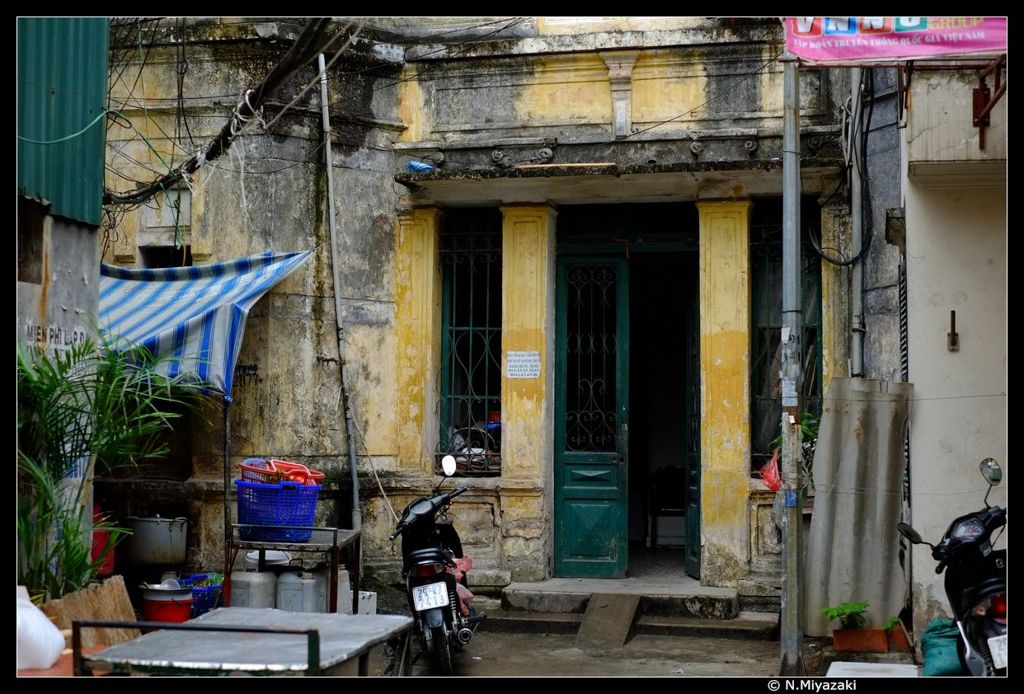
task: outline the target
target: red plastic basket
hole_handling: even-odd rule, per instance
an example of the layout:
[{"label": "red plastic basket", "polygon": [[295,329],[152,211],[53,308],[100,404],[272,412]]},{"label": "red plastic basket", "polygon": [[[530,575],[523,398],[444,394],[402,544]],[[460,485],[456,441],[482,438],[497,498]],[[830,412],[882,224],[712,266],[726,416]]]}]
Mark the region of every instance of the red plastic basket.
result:
[{"label": "red plastic basket", "polygon": [[241,478],[246,481],[267,484],[275,484],[283,480],[283,475],[274,469],[274,466],[266,460],[261,458],[249,458],[238,464],[241,470]]},{"label": "red plastic basket", "polygon": [[281,476],[279,481],[293,481],[308,486],[314,486],[319,485],[320,481],[324,479],[325,475],[323,472],[312,470],[304,465],[278,459],[271,459],[269,462],[270,466]]}]

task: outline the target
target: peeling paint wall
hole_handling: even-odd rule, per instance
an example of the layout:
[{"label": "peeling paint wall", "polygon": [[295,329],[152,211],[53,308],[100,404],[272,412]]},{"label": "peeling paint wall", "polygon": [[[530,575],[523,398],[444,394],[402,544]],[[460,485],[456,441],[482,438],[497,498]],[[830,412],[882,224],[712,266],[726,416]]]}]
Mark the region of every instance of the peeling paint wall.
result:
[{"label": "peeling paint wall", "polygon": [[[346,374],[355,418],[364,511],[364,553],[370,565],[395,564],[397,547],[385,539],[394,524],[371,467],[396,511],[433,487],[440,311],[437,235],[445,203],[502,207],[504,214],[502,351],[538,351],[543,371],[541,379],[503,379],[503,477],[476,479],[452,510],[477,562],[523,580],[546,577],[552,565],[554,206],[565,201],[729,200],[701,203],[701,237],[704,581],[729,586],[749,570],[749,335],[748,272],[746,197],[781,192],[781,64],[771,62],[782,33],[776,20],[693,18],[532,18],[499,37],[483,37],[471,27],[450,34],[450,43],[426,44],[406,38],[427,35],[430,19],[370,18],[367,38],[329,71]],[[316,250],[309,262],[260,301],[250,314],[231,409],[232,463],[256,454],[287,457],[328,471],[333,485],[320,504],[325,523],[348,525],[348,471],[338,375],[339,360],[318,90],[312,89],[266,133],[251,125],[225,156],[198,172],[191,193],[191,213],[179,228],[197,263],[267,251]],[[256,84],[281,57],[300,27],[299,21],[195,20],[190,26],[187,119],[197,144],[221,129],[243,88]],[[124,41],[111,49],[128,60],[127,78],[113,81],[113,97],[133,126],[111,125],[108,164],[133,180],[148,180],[189,153],[173,103],[177,93],[177,44],[164,36],[150,52],[132,99],[127,97],[140,60]],[[805,191],[832,191],[820,179],[841,170],[833,75],[815,71],[802,74],[803,154],[816,164],[806,173]],[[194,491],[204,529],[195,563],[219,562],[220,480],[222,476],[222,424],[215,410],[208,425],[193,427],[194,474],[182,488]],[[108,241],[108,261],[139,265],[138,243],[152,232],[141,212],[127,212]],[[437,180],[449,177],[451,198],[435,199],[434,181],[395,179],[411,158],[438,163]],[[315,73],[311,66],[292,79],[268,108],[268,121]],[[580,178],[534,171],[532,183],[517,165],[568,164]],[[604,176],[608,164],[652,168],[625,176]],[[433,28],[461,28],[460,20],[439,17]],[[129,184],[108,171],[107,187],[124,190]],[[834,233],[845,234],[839,212],[832,211]],[[480,173],[502,177],[490,186]],[[618,131],[627,113],[629,133]]]},{"label": "peeling paint wall", "polygon": [[[349,526],[350,488],[344,418],[340,403],[338,342],[336,332],[334,269],[331,254],[319,89],[311,89],[266,132],[250,123],[224,156],[202,167],[193,182],[190,218],[181,220],[182,239],[192,246],[194,262],[221,261],[266,251],[315,250],[309,262],[263,297],[250,312],[239,358],[230,414],[232,479],[239,477],[234,464],[249,456],[273,456],[304,463],[329,474],[318,508],[318,523]],[[360,471],[397,469],[399,416],[393,369],[396,346],[393,267],[396,194],[391,146],[402,129],[397,120],[397,65],[375,57],[366,41],[357,43],[329,70],[335,202],[346,373],[355,419]],[[175,105],[180,24],[163,32],[157,29],[143,69],[125,44],[112,44],[112,52],[127,61],[123,77],[112,80],[112,99],[133,127],[111,126],[107,158],[108,167],[133,180],[150,180],[194,151]],[[222,128],[244,89],[257,85],[283,55],[302,20],[221,23],[195,19],[186,26],[188,68],[183,85],[189,129],[196,144],[208,141]],[[219,568],[222,563],[223,423],[217,406],[201,425],[192,427],[193,476],[180,484],[202,529],[192,534],[192,568]],[[140,266],[146,214],[128,210],[116,229],[110,231],[106,261]],[[311,64],[294,75],[266,106],[263,119],[270,121],[317,72]],[[120,191],[132,186],[108,169],[107,187]],[[120,492],[141,499],[148,494],[136,484],[124,484]]]}]

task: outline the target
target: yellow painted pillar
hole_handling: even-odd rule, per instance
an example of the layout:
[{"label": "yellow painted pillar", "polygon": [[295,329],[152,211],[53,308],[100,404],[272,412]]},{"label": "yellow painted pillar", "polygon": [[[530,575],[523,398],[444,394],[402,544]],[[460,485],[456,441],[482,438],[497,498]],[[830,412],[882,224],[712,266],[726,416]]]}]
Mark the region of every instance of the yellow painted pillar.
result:
[{"label": "yellow painted pillar", "polygon": [[[502,476],[540,480],[550,465],[553,441],[554,269],[555,210],[545,205],[503,207],[502,284]],[[539,359],[540,372],[538,377],[509,378],[507,365],[510,351],[519,360]]]},{"label": "yellow painted pillar", "polygon": [[736,579],[746,574],[749,562],[747,512],[750,447],[750,319],[749,222],[751,204],[749,200],[696,202],[699,212],[700,299],[700,353],[702,397],[701,454],[701,536],[702,540],[701,581],[706,585],[735,585]]},{"label": "yellow painted pillar", "polygon": [[[849,268],[839,267],[823,260],[821,264],[822,302],[822,348],[823,394],[827,395],[832,378],[849,376],[849,349],[850,297]],[[821,208],[821,244],[831,255],[848,257],[850,213],[846,202],[824,203]]]},{"label": "yellow painted pillar", "polygon": [[433,454],[439,434],[437,404],[441,318],[441,276],[439,258],[439,237],[441,210],[437,208],[418,208],[397,216],[395,269],[397,384],[398,450],[400,467],[429,473],[433,464]]}]

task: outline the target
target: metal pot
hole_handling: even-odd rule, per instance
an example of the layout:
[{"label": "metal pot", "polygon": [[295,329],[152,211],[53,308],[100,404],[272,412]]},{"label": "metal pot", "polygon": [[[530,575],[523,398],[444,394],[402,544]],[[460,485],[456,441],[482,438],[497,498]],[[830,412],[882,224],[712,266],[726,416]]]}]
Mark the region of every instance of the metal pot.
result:
[{"label": "metal pot", "polygon": [[129,516],[126,520],[126,525],[132,530],[132,534],[124,541],[124,554],[126,561],[134,565],[160,565],[183,564],[186,558],[187,519],[183,517],[173,518]]}]

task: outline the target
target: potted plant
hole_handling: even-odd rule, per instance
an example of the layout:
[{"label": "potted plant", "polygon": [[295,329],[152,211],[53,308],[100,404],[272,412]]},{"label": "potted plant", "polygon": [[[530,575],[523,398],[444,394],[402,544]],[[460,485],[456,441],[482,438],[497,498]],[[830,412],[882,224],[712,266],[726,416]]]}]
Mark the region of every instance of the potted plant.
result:
[{"label": "potted plant", "polygon": [[912,650],[909,634],[903,625],[898,615],[894,615],[883,625],[883,629],[887,632],[888,646],[890,652],[908,652]]},{"label": "potted plant", "polygon": [[887,633],[884,629],[867,628],[865,614],[869,605],[865,600],[861,602],[843,602],[837,606],[822,608],[821,612],[830,620],[836,620],[840,622],[841,628],[833,629],[833,647],[836,652],[874,652],[883,653],[888,651],[888,644]]}]

